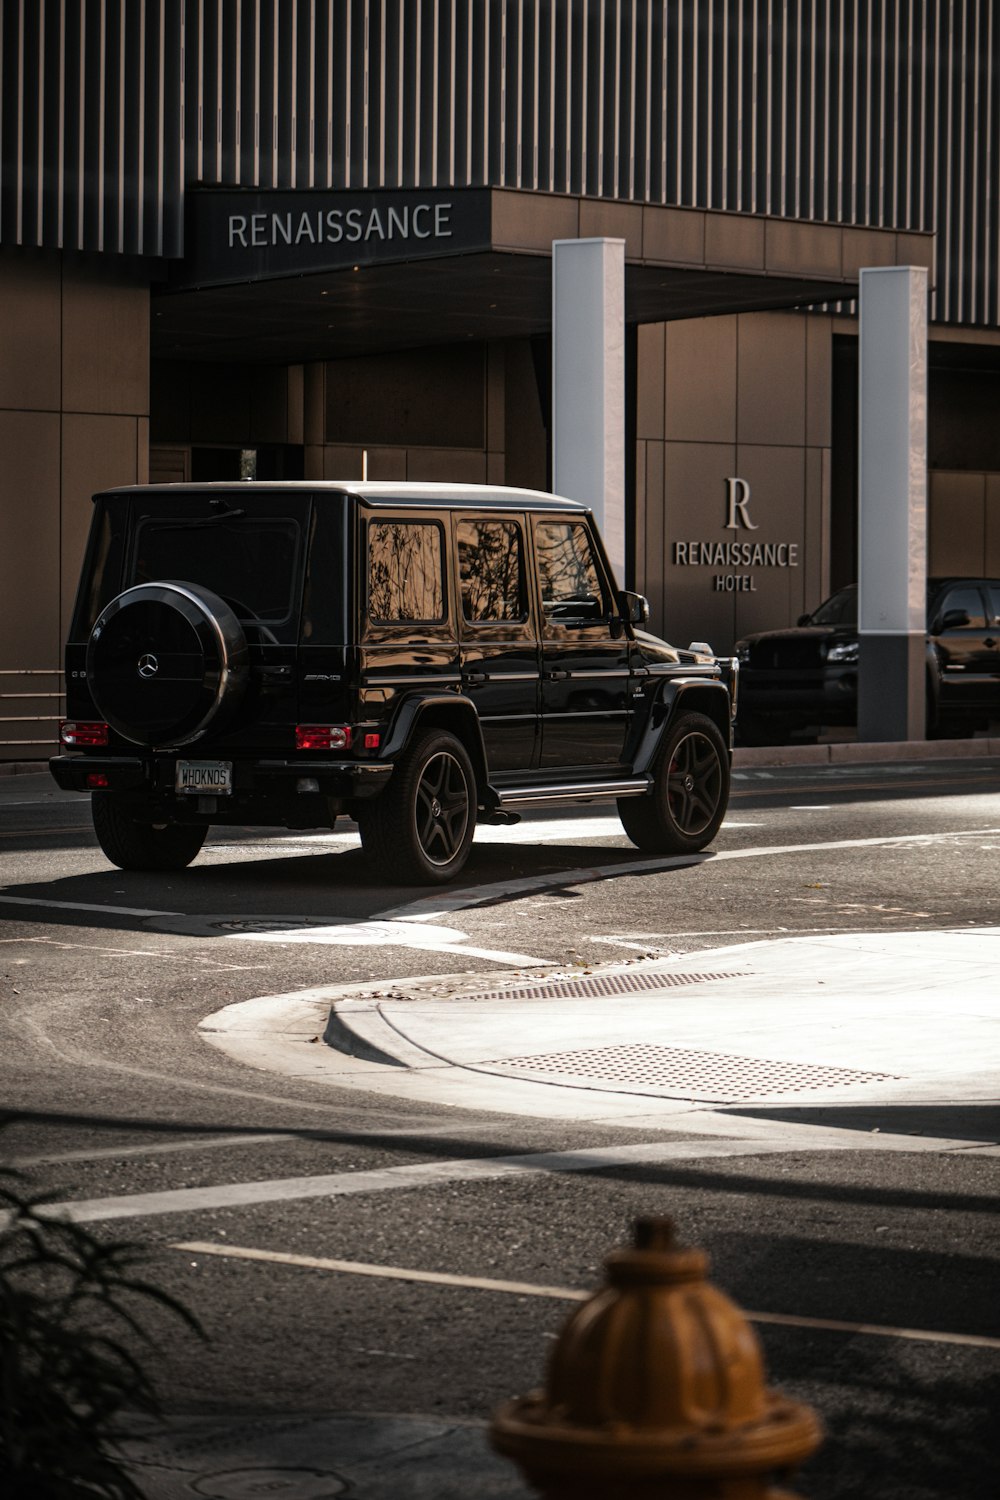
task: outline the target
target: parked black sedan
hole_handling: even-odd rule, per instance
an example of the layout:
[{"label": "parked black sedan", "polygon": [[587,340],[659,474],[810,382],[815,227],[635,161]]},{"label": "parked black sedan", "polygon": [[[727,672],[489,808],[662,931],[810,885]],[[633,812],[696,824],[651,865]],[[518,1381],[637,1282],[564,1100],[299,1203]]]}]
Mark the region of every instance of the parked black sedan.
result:
[{"label": "parked black sedan", "polygon": [[[796,627],[756,633],[738,642],[735,650],[741,667],[737,736],[742,744],[770,744],[813,738],[825,728],[856,724],[859,642],[856,584],[839,589],[812,614],[801,616]],[[960,735],[1000,718],[1000,579],[949,577],[928,580],[927,639],[927,737]]]}]

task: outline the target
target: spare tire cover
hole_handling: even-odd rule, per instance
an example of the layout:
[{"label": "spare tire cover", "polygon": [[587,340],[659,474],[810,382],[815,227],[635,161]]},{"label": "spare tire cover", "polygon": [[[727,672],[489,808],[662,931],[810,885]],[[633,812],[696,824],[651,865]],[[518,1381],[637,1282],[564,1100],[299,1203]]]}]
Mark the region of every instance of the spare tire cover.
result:
[{"label": "spare tire cover", "polygon": [[193,743],[210,728],[221,728],[243,695],[248,677],[248,650],[243,630],[233,610],[219,596],[199,585],[170,580],[140,584],[124,591],[105,608],[95,624],[88,643],[86,664],[87,680],[96,707],[108,724],[130,742],[148,747],[175,748]]}]

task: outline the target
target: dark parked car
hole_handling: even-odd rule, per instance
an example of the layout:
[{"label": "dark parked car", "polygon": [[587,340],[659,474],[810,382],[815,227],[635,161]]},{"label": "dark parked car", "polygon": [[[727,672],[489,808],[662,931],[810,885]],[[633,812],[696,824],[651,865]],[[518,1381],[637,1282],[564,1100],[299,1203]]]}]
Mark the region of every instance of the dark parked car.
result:
[{"label": "dark parked car", "polygon": [[67,752],[50,763],[59,786],[91,792],[95,830],[108,859],[128,869],[180,869],[196,856],[211,824],[330,828],[341,814],[357,818],[365,850],[383,877],[400,882],[438,882],[456,875],[467,859],[476,822],[514,823],[521,807],[616,800],[625,832],[644,851],[700,850],[715,837],[728,803],[736,665],[700,646],[677,650],[643,630],[649,607],[639,595],[616,592],[598,532],[586,508],[554,496],[516,489],[368,483],[241,484],[130,488],[98,495],[66,656],[68,718],[61,733]]},{"label": "dark parked car", "polygon": [[[859,647],[857,589],[851,584],[832,595],[813,614],[802,616],[796,627],[753,634],[738,642],[736,650],[741,669],[737,736],[743,744],[777,743],[794,735],[814,735],[823,727],[856,724]],[[929,737],[962,734],[1000,717],[1000,579],[949,577],[929,579],[927,597],[927,732]]]}]

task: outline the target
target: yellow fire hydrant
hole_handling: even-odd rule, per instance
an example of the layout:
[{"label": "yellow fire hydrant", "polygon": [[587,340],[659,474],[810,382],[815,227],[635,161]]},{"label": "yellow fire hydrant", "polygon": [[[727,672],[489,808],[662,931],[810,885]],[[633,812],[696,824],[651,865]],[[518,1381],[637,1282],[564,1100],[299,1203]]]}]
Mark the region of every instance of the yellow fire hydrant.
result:
[{"label": "yellow fire hydrant", "polygon": [[823,1431],[814,1410],[767,1388],[758,1339],[738,1307],[705,1279],[709,1260],[703,1251],[677,1246],[671,1220],[650,1218],[636,1221],[633,1248],[613,1252],[606,1260],[607,1283],[573,1313],[560,1334],[549,1363],[545,1388],[504,1404],[494,1415],[489,1437],[496,1450],[516,1462],[545,1500],[795,1500],[788,1492],[772,1487],[771,1479],[796,1467],[820,1445]]}]

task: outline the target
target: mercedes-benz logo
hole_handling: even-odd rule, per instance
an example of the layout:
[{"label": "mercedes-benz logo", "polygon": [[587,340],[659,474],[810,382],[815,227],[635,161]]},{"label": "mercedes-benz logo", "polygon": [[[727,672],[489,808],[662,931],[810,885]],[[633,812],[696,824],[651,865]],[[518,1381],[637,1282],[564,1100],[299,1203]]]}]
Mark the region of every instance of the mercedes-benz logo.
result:
[{"label": "mercedes-benz logo", "polygon": [[150,653],[146,653],[140,657],[137,664],[137,668],[139,676],[144,679],[149,679],[155,676],[158,672],[159,664],[156,656]]}]

